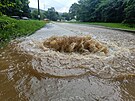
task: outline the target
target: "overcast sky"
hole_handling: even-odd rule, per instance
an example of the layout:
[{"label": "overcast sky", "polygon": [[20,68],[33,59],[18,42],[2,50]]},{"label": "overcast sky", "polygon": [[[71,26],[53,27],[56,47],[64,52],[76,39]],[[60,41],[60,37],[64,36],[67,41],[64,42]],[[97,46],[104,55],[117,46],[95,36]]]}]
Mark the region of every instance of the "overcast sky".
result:
[{"label": "overcast sky", "polygon": [[[77,2],[79,0],[40,0],[38,1],[40,1],[40,9],[46,10],[51,7],[54,7],[56,11],[61,12],[68,12],[70,7],[73,3]],[[38,0],[34,0],[29,0],[30,2],[29,6],[35,8],[39,7],[38,6],[37,2]]]}]

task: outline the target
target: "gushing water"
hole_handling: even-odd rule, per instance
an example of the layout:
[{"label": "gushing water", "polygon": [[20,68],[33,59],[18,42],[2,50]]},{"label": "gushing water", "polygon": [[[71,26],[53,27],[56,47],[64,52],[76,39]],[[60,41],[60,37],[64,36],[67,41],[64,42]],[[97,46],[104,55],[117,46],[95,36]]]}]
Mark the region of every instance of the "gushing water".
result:
[{"label": "gushing water", "polygon": [[[23,45],[27,43],[20,43],[19,46],[21,51],[26,52],[34,58],[32,61],[33,69],[43,75],[49,74],[48,75],[57,77],[61,77],[61,78],[69,76],[70,77],[78,76],[88,74],[100,77],[101,78],[106,78],[110,79],[113,78],[117,78],[117,79],[134,77],[135,75],[135,67],[134,69],[135,63],[135,57],[134,53],[135,49],[134,48],[128,49],[124,47],[120,47],[113,43],[106,42],[105,44],[106,44],[109,50],[108,54],[104,54],[103,52],[91,53],[86,53],[81,54],[76,52],[72,52],[68,53],[63,52],[55,51],[50,48],[45,48],[47,47],[43,46],[43,42],[37,42],[31,41],[29,42],[25,41],[28,43],[27,46]],[[51,46],[53,47],[57,47],[56,43]],[[61,47],[63,45],[57,45]],[[63,44],[65,43],[61,43],[59,44]],[[42,40],[45,41],[46,39]],[[55,40],[50,40],[53,41]]]},{"label": "gushing water", "polygon": [[[122,40],[118,33],[117,37],[107,34],[112,31],[108,31],[104,37],[99,35],[90,35],[96,40],[104,44],[108,48],[108,53],[104,55],[104,52],[95,52],[91,53],[87,52],[79,53],[81,52],[60,52],[44,46],[44,42],[48,39],[42,35],[37,38],[38,34],[25,38],[18,39],[12,42],[8,45],[0,50],[0,100],[2,101],[6,100],[15,101],[21,100],[20,101],[70,101],[108,101],[106,100],[113,101],[115,100],[120,101],[125,101],[129,100],[131,101],[135,100],[135,78],[135,43],[134,36],[132,36],[125,34],[123,40]],[[82,25],[80,30],[85,30],[85,28],[90,29],[86,27],[82,29]],[[70,25],[72,28],[77,29],[75,26]],[[99,28],[98,30],[102,32],[104,30]],[[68,25],[65,25],[68,29]],[[57,25],[53,27],[58,27]],[[49,30],[45,28],[44,30]],[[128,39],[125,38],[128,37]]]}]

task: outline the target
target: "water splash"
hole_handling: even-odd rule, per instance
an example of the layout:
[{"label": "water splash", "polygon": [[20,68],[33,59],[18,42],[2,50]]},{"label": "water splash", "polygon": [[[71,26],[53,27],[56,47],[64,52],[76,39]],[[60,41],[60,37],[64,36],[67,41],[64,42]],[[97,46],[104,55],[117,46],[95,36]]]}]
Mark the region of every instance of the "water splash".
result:
[{"label": "water splash", "polygon": [[45,75],[62,78],[65,77],[75,77],[87,74],[93,75],[101,78],[105,78],[109,79],[114,78],[127,78],[134,77],[135,73],[135,65],[134,67],[135,62],[134,59],[135,61],[134,49],[123,47],[121,47],[116,44],[112,42],[106,42],[105,44],[107,45],[109,52],[107,55],[101,52],[86,54],[81,54],[76,52],[66,53],[52,50],[52,49],[47,48],[43,47],[43,44],[46,39],[43,40],[39,42],[39,41],[26,40],[21,43],[19,43],[18,48],[19,49],[24,52],[33,56],[32,64],[33,70],[35,70],[37,72],[42,74],[42,76]]}]

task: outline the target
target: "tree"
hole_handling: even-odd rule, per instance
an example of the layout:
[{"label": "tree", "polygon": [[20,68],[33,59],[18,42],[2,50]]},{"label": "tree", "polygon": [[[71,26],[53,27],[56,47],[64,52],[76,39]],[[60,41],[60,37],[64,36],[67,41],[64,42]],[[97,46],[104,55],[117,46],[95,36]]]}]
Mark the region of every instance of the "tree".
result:
[{"label": "tree", "polygon": [[103,5],[99,7],[103,8],[98,10],[101,12],[102,16],[102,21],[107,22],[122,22],[124,19],[124,7],[125,5],[123,0],[109,0]]},{"label": "tree", "polygon": [[30,11],[31,13],[29,6],[29,1],[27,0],[21,0],[22,4],[21,7],[22,5],[21,10],[22,12],[22,16],[30,17]]},{"label": "tree", "polygon": [[86,22],[97,22],[95,21],[102,22],[122,22],[131,23],[135,23],[135,0],[79,0],[78,3],[74,3],[70,8],[69,13],[71,18],[75,18],[73,17],[76,16],[78,20]]},{"label": "tree", "polygon": [[57,21],[58,20],[58,16],[59,16],[58,12],[56,12],[54,7],[50,7],[52,8],[48,8],[47,15],[46,15],[48,19],[52,20],[53,21]]},{"label": "tree", "polygon": [[0,0],[0,13],[3,14],[1,13],[6,14],[10,13],[8,12],[7,12],[9,8],[12,8],[16,5],[8,0]]},{"label": "tree", "polygon": [[62,13],[61,17],[62,17],[63,20],[70,20],[69,13]]},{"label": "tree", "polygon": [[19,17],[24,16],[29,17],[30,15],[30,11],[28,3],[29,5],[29,1],[27,0],[0,0],[0,10],[1,10],[3,14],[5,14],[9,16],[21,16]]},{"label": "tree", "polygon": [[69,10],[69,14],[71,20],[72,19],[78,18],[79,5],[76,3],[72,4],[72,5]]},{"label": "tree", "polygon": [[34,10],[31,14],[32,19],[36,19],[34,20],[38,19],[38,10]]},{"label": "tree", "polygon": [[[38,16],[38,10],[36,9],[32,11],[31,14],[32,19],[36,19],[35,20],[39,19]],[[44,12],[40,10],[41,21],[42,20],[46,17],[47,12],[45,10]]]},{"label": "tree", "polygon": [[95,14],[96,9],[98,6],[100,2],[100,0],[81,0],[78,2],[80,6],[79,5],[80,9],[78,13],[79,18],[78,16],[78,18],[82,21],[86,22],[91,21],[96,21],[96,12]]},{"label": "tree", "polygon": [[127,0],[126,7],[124,10],[125,14],[125,18],[124,22],[126,23],[135,24],[135,0],[129,0],[128,2]]}]

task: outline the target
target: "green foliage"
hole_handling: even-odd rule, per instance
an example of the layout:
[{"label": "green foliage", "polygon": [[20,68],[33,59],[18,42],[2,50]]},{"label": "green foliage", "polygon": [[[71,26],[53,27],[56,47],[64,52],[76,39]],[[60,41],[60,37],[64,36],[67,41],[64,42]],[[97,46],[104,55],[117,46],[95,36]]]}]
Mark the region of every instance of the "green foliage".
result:
[{"label": "green foliage", "polygon": [[62,13],[61,17],[63,17],[61,19],[69,21],[70,19],[69,13]]},{"label": "green foliage", "polygon": [[127,1],[126,7],[124,11],[125,11],[126,17],[124,21],[124,22],[128,23],[133,24],[135,23],[135,0],[131,0]]},{"label": "green foliage", "polygon": [[28,3],[29,5],[29,1],[27,0],[0,0],[0,11],[4,14],[10,16],[20,16],[20,17],[24,16],[29,17],[30,15],[30,11]]},{"label": "green foliage", "polygon": [[32,19],[38,19],[38,10],[33,10],[35,11],[31,12],[31,15]]},{"label": "green foliage", "polygon": [[135,0],[79,0],[78,3],[79,4],[75,3],[70,7],[70,8],[69,12],[72,19],[76,16],[77,20],[79,20],[85,22],[98,22],[96,21],[101,22],[122,22],[131,23],[135,23]]},{"label": "green foliage", "polygon": [[72,4],[72,5],[69,10],[69,14],[71,18],[72,19],[76,19],[74,18],[78,17],[79,5],[76,3]]},{"label": "green foliage", "polygon": [[48,8],[47,15],[46,13],[47,18],[53,21],[57,21],[59,16],[58,12],[56,12],[54,7],[50,7],[52,8]]},{"label": "green foliage", "polygon": [[10,18],[6,16],[1,16],[0,19],[0,42],[1,44],[11,40],[12,39],[16,38],[17,37],[29,35],[33,33],[37,30],[44,26],[45,26],[45,22],[41,21],[31,20],[17,20]]},{"label": "green foliage", "polygon": [[3,15],[1,11],[0,14],[1,17]]},{"label": "green foliage", "polygon": [[[32,19],[38,20],[39,19],[38,16],[38,10],[36,9],[32,11],[31,14]],[[40,10],[40,18],[41,20],[45,19],[47,12],[46,11],[42,12]]]}]

